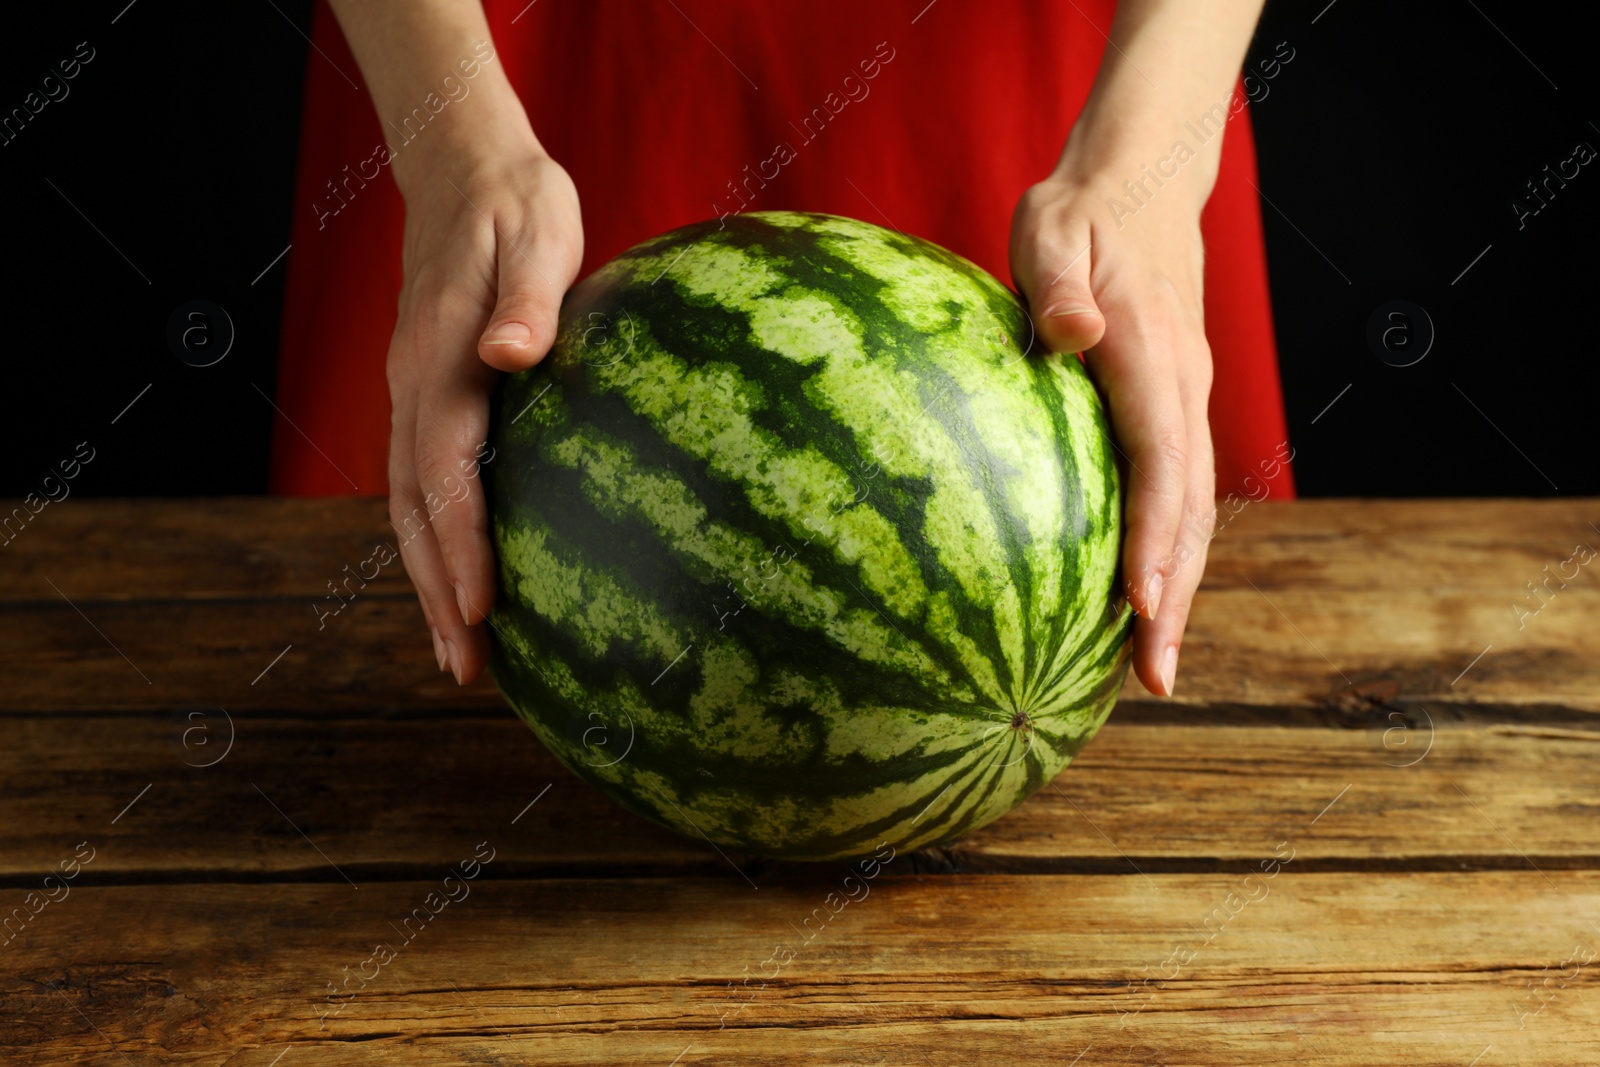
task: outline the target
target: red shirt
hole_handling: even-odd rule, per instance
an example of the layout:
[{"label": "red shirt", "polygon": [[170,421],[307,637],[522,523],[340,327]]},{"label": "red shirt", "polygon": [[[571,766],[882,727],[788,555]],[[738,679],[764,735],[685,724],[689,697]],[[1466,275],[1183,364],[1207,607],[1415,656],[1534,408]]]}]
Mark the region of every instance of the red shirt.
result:
[{"label": "red shirt", "polygon": [[[1010,220],[1019,195],[1050,172],[1093,82],[1113,16],[1114,0],[991,3],[978,0],[910,0],[872,4],[839,0],[750,4],[734,0],[485,0],[493,41],[464,60],[503,64],[544,147],[571,173],[580,194],[586,241],[580,277],[644,238],[728,211],[787,208],[853,216],[932,239],[1007,280]],[[308,72],[276,401],[286,417],[274,429],[271,484],[275,492],[302,495],[384,494],[390,414],[384,367],[401,281],[402,200],[376,148],[426,134],[380,124],[357,67],[326,4],[318,0]],[[1206,249],[1205,314],[1216,374],[1210,405],[1220,497],[1231,491],[1260,497],[1262,481],[1276,498],[1293,497],[1285,420],[1276,359],[1248,110],[1228,121],[1215,190],[1201,218]],[[437,96],[417,105],[471,107],[469,67],[439,70]]]}]

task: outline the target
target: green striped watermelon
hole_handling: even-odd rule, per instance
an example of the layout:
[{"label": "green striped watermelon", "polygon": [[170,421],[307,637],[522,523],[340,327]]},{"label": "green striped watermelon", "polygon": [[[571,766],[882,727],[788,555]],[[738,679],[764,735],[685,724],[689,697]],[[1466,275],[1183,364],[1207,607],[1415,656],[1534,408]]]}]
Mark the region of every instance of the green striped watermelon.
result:
[{"label": "green striped watermelon", "polygon": [[1016,297],[979,267],[927,241],[821,213],[757,212],[684,227],[621,254],[568,293],[554,350],[537,368],[505,379],[494,400],[489,500],[500,577],[491,671],[502,692],[548,748],[579,775],[645,818],[746,854],[801,859],[851,858],[886,842],[901,850],[943,843],[1007,812],[1052,779],[1108,717],[1126,670],[1131,611],[1114,610],[1121,490],[1101,403],[1076,357],[1031,353],[1033,331]]}]

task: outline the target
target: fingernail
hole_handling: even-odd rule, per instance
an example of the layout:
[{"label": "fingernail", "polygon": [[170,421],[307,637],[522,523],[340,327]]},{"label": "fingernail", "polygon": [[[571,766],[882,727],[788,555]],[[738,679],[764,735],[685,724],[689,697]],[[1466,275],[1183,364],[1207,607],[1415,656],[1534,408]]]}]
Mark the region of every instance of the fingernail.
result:
[{"label": "fingernail", "polygon": [[470,603],[464,588],[461,582],[457,581],[453,583],[457,595],[458,605],[464,624],[471,626],[472,622],[468,615]]},{"label": "fingernail", "polygon": [[453,641],[445,639],[444,643],[451,672],[456,678],[458,685],[462,685],[462,665],[459,650]]},{"label": "fingernail", "polygon": [[1069,301],[1052,305],[1043,312],[1043,317],[1049,318],[1070,316],[1098,311],[1094,306]]},{"label": "fingernail", "polygon": [[1161,674],[1164,690],[1164,695],[1169,697],[1173,695],[1175,684],[1175,677],[1178,651],[1176,646],[1170,646],[1164,651],[1161,668]]},{"label": "fingernail", "polygon": [[1147,617],[1153,621],[1156,617],[1163,590],[1164,582],[1163,576],[1158,572],[1147,582],[1145,600],[1148,613]]},{"label": "fingernail", "polygon": [[444,643],[436,627],[430,627],[430,630],[439,670],[442,671],[446,669],[446,651]]},{"label": "fingernail", "polygon": [[510,321],[499,324],[487,331],[481,339],[481,343],[491,345],[513,344],[518,345],[527,344],[531,338],[531,332],[528,326],[520,322]]}]

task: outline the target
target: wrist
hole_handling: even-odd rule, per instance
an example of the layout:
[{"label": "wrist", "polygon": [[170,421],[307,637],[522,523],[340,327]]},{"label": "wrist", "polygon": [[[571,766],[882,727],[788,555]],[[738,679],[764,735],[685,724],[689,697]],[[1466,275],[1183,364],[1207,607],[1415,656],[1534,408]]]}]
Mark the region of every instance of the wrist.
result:
[{"label": "wrist", "polygon": [[1228,122],[1239,113],[1228,94],[1215,102],[1191,108],[1192,114],[1175,105],[1147,103],[1137,107],[1110,107],[1087,105],[1072,131],[1051,177],[1067,185],[1122,196],[1130,185],[1147,197],[1153,189],[1163,190],[1162,199],[1198,213],[1208,200],[1217,178],[1222,142]]},{"label": "wrist", "polygon": [[392,117],[382,116],[393,176],[408,203],[443,177],[468,174],[489,158],[515,158],[544,153],[524,110],[511,85],[498,70],[486,71],[473,84],[454,79],[449,93],[433,90],[419,97],[417,105]]},{"label": "wrist", "polygon": [[1217,174],[1222,140],[1229,121],[1241,114],[1246,100],[1234,94],[1247,43],[1261,10],[1261,0],[1226,0],[1213,4],[1185,4],[1178,0],[1121,0],[1092,89],[1059,161],[1055,176],[1074,183],[1119,189],[1143,181],[1163,190],[1158,199],[1165,205],[1181,205],[1198,210],[1208,198]]},{"label": "wrist", "polygon": [[1235,90],[1236,70],[1225,78],[1216,73],[1159,91],[1130,70],[1120,66],[1097,81],[1069,136],[1051,177],[1073,185],[1120,190],[1128,183],[1154,182],[1177,193],[1162,199],[1185,203],[1197,212],[1209,197],[1218,173],[1222,143],[1228,127],[1243,112],[1247,99]]}]

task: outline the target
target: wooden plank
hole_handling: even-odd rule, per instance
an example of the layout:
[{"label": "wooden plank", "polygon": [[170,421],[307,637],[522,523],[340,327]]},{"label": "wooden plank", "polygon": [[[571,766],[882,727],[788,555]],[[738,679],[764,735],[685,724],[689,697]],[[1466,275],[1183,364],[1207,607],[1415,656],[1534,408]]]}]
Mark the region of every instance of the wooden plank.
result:
[{"label": "wooden plank", "polygon": [[1120,857],[1124,865],[1169,870],[1248,869],[1249,860],[1285,837],[1301,840],[1304,869],[1457,869],[1469,867],[1600,867],[1600,734],[1588,731],[1526,729],[1514,726],[1349,730],[1109,724],[1071,768],[1008,819],[998,820],[955,846],[953,861],[961,870],[1069,870],[1095,856]]},{"label": "wooden plank", "polygon": [[1540,501],[1312,501],[1248,507],[1223,525],[1215,537],[1185,643],[1176,701],[1193,705],[1224,703],[1292,707],[1349,702],[1353,686],[1381,682],[1394,699],[1466,708],[1479,705],[1547,711],[1600,711],[1600,579],[1583,559],[1600,549],[1600,500],[1571,499]]},{"label": "wooden plank", "polygon": [[[1246,1064],[1569,1064],[1592,1062],[1600,1018],[1600,872],[1312,874],[1281,867],[1272,879],[1236,875],[944,877],[897,876],[894,862],[849,887],[859,900],[841,904],[842,870],[750,887],[737,877],[604,882],[480,880],[451,887],[459,898],[402,931],[399,924],[444,886],[445,868],[427,881],[386,885],[83,887],[44,910],[0,955],[0,1041],[9,1063],[234,1064],[467,1064],[941,1063]],[[502,837],[497,819],[482,834]]]},{"label": "wooden plank", "polygon": [[[1247,507],[1217,534],[1186,642],[1176,703],[1154,700],[1132,680],[1123,696],[1130,710],[1149,715],[1234,714],[1313,721],[1352,707],[1429,705],[1448,714],[1579,720],[1600,710],[1600,581],[1571,559],[1579,542],[1600,546],[1600,501],[1315,501]],[[326,586],[362,563],[389,530],[381,500],[287,501],[263,499],[197,503],[68,501],[3,549],[1,598],[15,606],[0,617],[0,706],[14,710],[165,709],[195,700],[258,709],[318,709],[490,707],[500,702],[487,685],[462,691],[438,674],[415,601],[396,562],[388,566],[336,617],[319,616],[333,605]],[[251,682],[289,645],[295,646],[263,680]]]},{"label": "wooden plank", "polygon": [[[309,599],[41,605],[0,615],[0,711],[152,711],[201,701],[235,709],[367,713],[372,710],[498,708],[504,703],[487,678],[463,689],[438,670],[414,596],[357,599],[336,618],[320,622]],[[1269,605],[1256,591],[1202,590],[1185,643],[1179,692],[1171,702],[1150,696],[1131,675],[1122,695],[1123,713],[1152,721],[1236,720],[1301,725],[1429,709],[1435,717],[1591,723],[1600,707],[1600,627],[1600,594],[1556,604],[1571,610],[1521,638],[1512,629],[1495,642],[1426,654],[1409,641],[1376,642],[1372,625],[1393,609],[1382,594],[1331,599],[1278,591]],[[1497,606],[1443,596],[1411,613],[1474,619]],[[1552,643],[1534,648],[1535,636]]]},{"label": "wooden plank", "polygon": [[[320,596],[344,571],[367,557],[379,541],[396,542],[382,498],[246,498],[192,500],[82,499],[49,507],[13,541],[0,545],[12,581],[0,587],[0,602],[20,603],[52,597],[45,577],[64,587],[63,574],[90,600],[150,600]],[[1600,499],[1567,498],[1542,500],[1318,500],[1248,505],[1231,517],[1223,510],[1207,570],[1217,586],[1245,586],[1245,577],[1262,589],[1375,590],[1406,598],[1456,590],[1489,593],[1508,600],[1527,593],[1524,582],[1542,582],[1544,565],[1556,569],[1580,542],[1600,546]],[[408,588],[404,578],[384,566],[372,592],[401,593]],[[0,500],[0,516],[18,504]]]},{"label": "wooden plank", "polygon": [[[5,817],[0,820],[0,884],[32,885],[70,844],[90,838],[100,850],[95,876],[120,880],[317,880],[405,878],[449,862],[487,819],[510,818],[541,796],[517,823],[518,840],[537,844],[498,869],[525,876],[729,873],[728,861],[703,842],[679,837],[631,815],[560,767],[515,717],[332,722],[239,716],[231,720],[199,708],[167,719],[20,717],[8,721],[0,762]],[[1279,841],[1296,837],[1301,869],[1415,869],[1600,867],[1600,732],[1471,727],[1353,730],[1123,724],[1113,720],[1064,775],[1009,816],[912,863],[920,869],[972,872],[1129,872],[1247,870]],[[752,874],[778,869],[739,858]]]},{"label": "wooden plank", "polygon": [[83,603],[58,602],[0,614],[0,710],[32,712],[81,711],[155,711],[201,706],[239,711],[276,710],[386,714],[398,709],[505,708],[503,700],[486,677],[466,689],[438,669],[420,606],[414,596],[358,598],[336,618],[319,620],[309,599]]},{"label": "wooden plank", "polygon": [[[0,1057],[8,1063],[645,1063],[956,1062],[1464,1064],[1591,1062],[1600,1016],[1600,802],[1598,590],[1587,569],[1515,612],[1510,604],[1599,532],[1594,501],[1331,503],[1248,507],[1219,534],[1186,649],[1178,701],[1154,701],[1131,683],[1117,716],[1069,773],[1017,812],[945,850],[897,857],[857,903],[840,903],[847,867],[762,864],[724,856],[631,817],[557,767],[486,685],[462,692],[435,670],[414,599],[393,564],[320,629],[313,604],[384,532],[382,501],[245,501],[163,504],[70,500],[0,551],[0,706],[9,711],[0,758]],[[480,843],[497,851],[470,889],[409,942],[397,927]],[[361,967],[381,939],[402,949],[336,1016],[326,985]],[[94,853],[62,900],[33,895],[80,841]],[[764,988],[758,976],[780,942],[797,953]]]},{"label": "wooden plank", "polygon": [[[1231,705],[1259,708],[1307,708],[1337,706],[1359,692],[1381,685],[1401,702],[1443,706],[1458,714],[1477,711],[1522,717],[1574,719],[1600,710],[1600,592],[1600,581],[1582,576],[1590,584],[1570,588],[1520,631],[1512,612],[1515,584],[1500,591],[1421,590],[1402,598],[1396,590],[1329,594],[1314,588],[1234,589],[1208,583],[1197,597],[1184,645],[1175,702],[1188,706]],[[1154,701],[1131,677],[1124,700]]]},{"label": "wooden plank", "polygon": [[[375,498],[207,498],[203,500],[69,499],[46,507],[8,543],[0,544],[0,563],[9,579],[0,586],[0,604],[57,600],[51,582],[79,602],[151,601],[280,598],[310,601],[327,595],[330,581],[337,587],[351,574],[374,576],[362,591],[358,579],[349,588],[374,594],[402,595],[412,588],[399,563],[362,565],[382,542],[398,550],[395,530],[389,525],[386,500]],[[17,501],[0,501],[0,516],[10,515]]]}]

